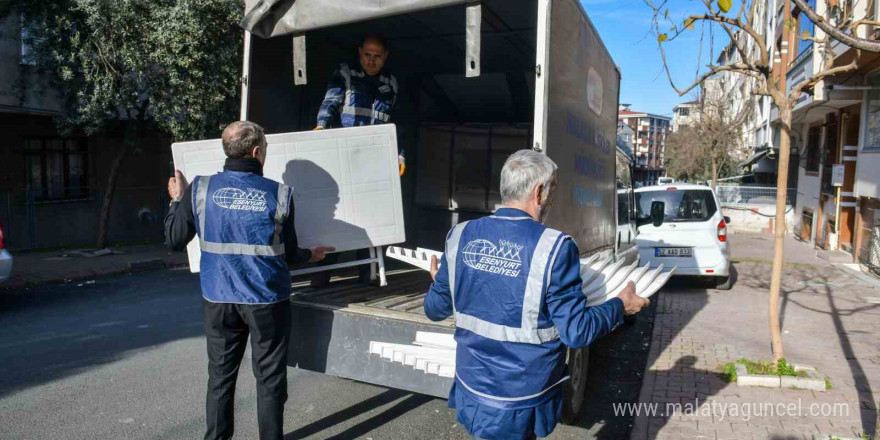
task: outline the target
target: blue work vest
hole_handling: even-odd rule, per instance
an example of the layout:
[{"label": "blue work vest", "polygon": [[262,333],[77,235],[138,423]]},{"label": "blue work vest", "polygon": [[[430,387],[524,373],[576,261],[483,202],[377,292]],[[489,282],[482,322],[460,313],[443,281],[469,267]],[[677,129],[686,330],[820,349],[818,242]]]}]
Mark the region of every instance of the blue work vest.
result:
[{"label": "blue work vest", "polygon": [[571,238],[558,231],[548,228],[526,216],[514,217],[497,215],[459,224],[448,235],[445,252],[456,329],[455,338],[457,342],[456,367],[457,390],[465,391],[483,404],[503,409],[516,409],[536,406],[556,396],[555,387],[566,380],[565,348],[544,304],[552,268],[563,241]]},{"label": "blue work vest", "polygon": [[282,227],[289,213],[291,196],[289,187],[253,173],[234,171],[225,171],[212,176],[199,176],[194,180],[192,191],[194,215],[201,252],[200,273],[201,286],[204,298],[211,302],[250,304],[266,304],[288,299],[290,295],[290,276],[285,257],[285,249],[282,234]]}]

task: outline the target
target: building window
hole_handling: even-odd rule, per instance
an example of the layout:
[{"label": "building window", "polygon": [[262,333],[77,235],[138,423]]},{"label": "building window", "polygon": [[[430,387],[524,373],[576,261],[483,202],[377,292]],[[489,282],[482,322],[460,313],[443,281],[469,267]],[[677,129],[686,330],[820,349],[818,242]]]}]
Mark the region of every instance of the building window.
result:
[{"label": "building window", "polygon": [[36,65],[32,45],[32,40],[33,32],[26,24],[23,14],[20,18],[20,63],[26,65]]},{"label": "building window", "polygon": [[[798,56],[809,50],[812,46],[812,40],[803,40],[799,38],[804,35],[814,36],[814,23],[802,12],[798,17]],[[811,8],[815,9],[815,0],[808,0],[807,4]]]},{"label": "building window", "polygon": [[[880,151],[880,90],[872,89],[867,92],[867,103],[865,135],[865,143],[863,147],[863,151]],[[880,75],[873,75],[870,80],[870,84],[875,86],[880,85]]]},{"label": "building window", "polygon": [[80,199],[88,197],[87,161],[88,157],[86,139],[40,138],[25,139],[25,151],[26,183],[33,193],[35,200],[42,201]]},{"label": "building window", "polygon": [[685,117],[689,116],[689,109],[687,108],[680,108],[679,111],[679,116]]},{"label": "building window", "polygon": [[811,127],[808,132],[805,169],[807,172],[818,173],[820,158],[820,149],[821,127],[816,127]]}]

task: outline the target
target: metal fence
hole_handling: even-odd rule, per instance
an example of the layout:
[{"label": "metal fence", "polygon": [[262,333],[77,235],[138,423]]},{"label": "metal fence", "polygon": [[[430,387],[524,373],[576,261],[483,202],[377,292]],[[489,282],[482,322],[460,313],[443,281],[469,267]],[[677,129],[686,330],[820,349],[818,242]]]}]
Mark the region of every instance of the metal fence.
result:
[{"label": "metal fence", "polygon": [[[722,204],[747,204],[770,205],[775,205],[777,189],[776,187],[748,186],[736,185],[718,185],[715,189],[717,195]],[[788,188],[786,198],[786,204],[793,207],[796,201],[797,192],[797,188]]]},{"label": "metal fence", "polygon": [[[3,227],[7,247],[13,250],[42,249],[46,248],[92,246],[96,243],[98,223],[104,196],[103,189],[64,188],[58,191],[40,193],[23,189],[0,189],[0,223]],[[169,199],[165,188],[153,187],[116,188],[112,207],[107,221],[108,243],[125,243],[162,240],[164,236],[162,226]]]},{"label": "metal fence", "polygon": [[864,239],[862,248],[859,254],[859,259],[863,269],[864,270],[876,276],[880,277],[880,226],[876,226],[870,230],[870,235]]}]

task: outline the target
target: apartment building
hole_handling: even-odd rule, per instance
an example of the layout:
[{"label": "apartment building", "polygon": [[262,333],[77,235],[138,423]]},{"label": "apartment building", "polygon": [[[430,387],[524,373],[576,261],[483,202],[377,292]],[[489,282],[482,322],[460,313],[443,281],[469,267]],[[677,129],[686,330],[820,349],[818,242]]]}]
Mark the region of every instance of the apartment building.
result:
[{"label": "apartment building", "polygon": [[[98,218],[108,174],[122,140],[121,131],[111,127],[98,135],[88,136],[74,131],[63,133],[57,129],[56,119],[64,114],[64,98],[53,88],[49,77],[34,66],[31,48],[22,42],[27,29],[22,29],[20,15],[13,13],[0,19],[0,80],[0,129],[5,133],[0,148],[0,222],[4,227],[6,246],[13,250],[62,247],[91,246],[96,242]],[[171,171],[170,143],[167,137],[151,131],[144,136],[123,163],[116,186],[115,199],[108,223],[108,239],[114,243],[127,242],[162,241],[162,222],[168,199],[165,184]]]},{"label": "apartment building", "polygon": [[671,128],[671,132],[674,133],[678,131],[681,127],[689,125],[699,120],[700,117],[701,107],[699,100],[694,100],[682,103],[673,108],[673,114]]},{"label": "apartment building", "polygon": [[[868,255],[872,236],[880,225],[880,143],[880,54],[857,51],[837,41],[824,46],[798,37],[805,34],[821,39],[826,37],[790,0],[779,0],[775,6],[777,23],[792,22],[795,26],[777,26],[773,48],[775,66],[782,66],[778,79],[788,89],[822,70],[826,52],[830,50],[835,66],[847,65],[857,56],[859,70],[826,78],[816,84],[800,97],[793,110],[792,145],[792,168],[797,174],[797,212],[799,221],[795,228],[796,235],[820,249],[846,252],[856,261],[877,257]],[[833,25],[846,27],[857,20],[877,20],[878,9],[871,2],[840,0],[831,8],[824,2],[810,2],[817,13]],[[861,25],[855,32],[858,37],[876,39],[878,27]]]},{"label": "apartment building", "polygon": [[632,111],[630,104],[621,104],[619,108],[618,121],[628,126],[633,132],[633,166],[634,180],[637,185],[647,186],[656,184],[659,177],[665,176],[664,158],[666,138],[671,132],[671,117],[642,112]]}]

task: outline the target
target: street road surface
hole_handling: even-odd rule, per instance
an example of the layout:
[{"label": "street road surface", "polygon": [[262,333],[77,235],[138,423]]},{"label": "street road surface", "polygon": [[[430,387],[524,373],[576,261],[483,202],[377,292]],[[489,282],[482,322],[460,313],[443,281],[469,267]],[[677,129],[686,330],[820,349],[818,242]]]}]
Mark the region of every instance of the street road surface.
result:
[{"label": "street road surface", "polygon": [[[197,277],[185,270],[168,270],[26,289],[0,289],[0,422],[2,439],[197,439],[203,435],[207,359],[201,320],[201,301]],[[469,439],[443,400],[290,368],[289,373],[289,395],[285,415],[286,439]],[[624,326],[592,348],[589,400],[577,426],[559,426],[551,439],[627,438],[632,420],[611,416],[611,401],[637,401],[650,336],[653,311],[647,313],[633,326]],[[257,439],[255,387],[249,357],[242,362],[236,394],[236,439]]]}]

